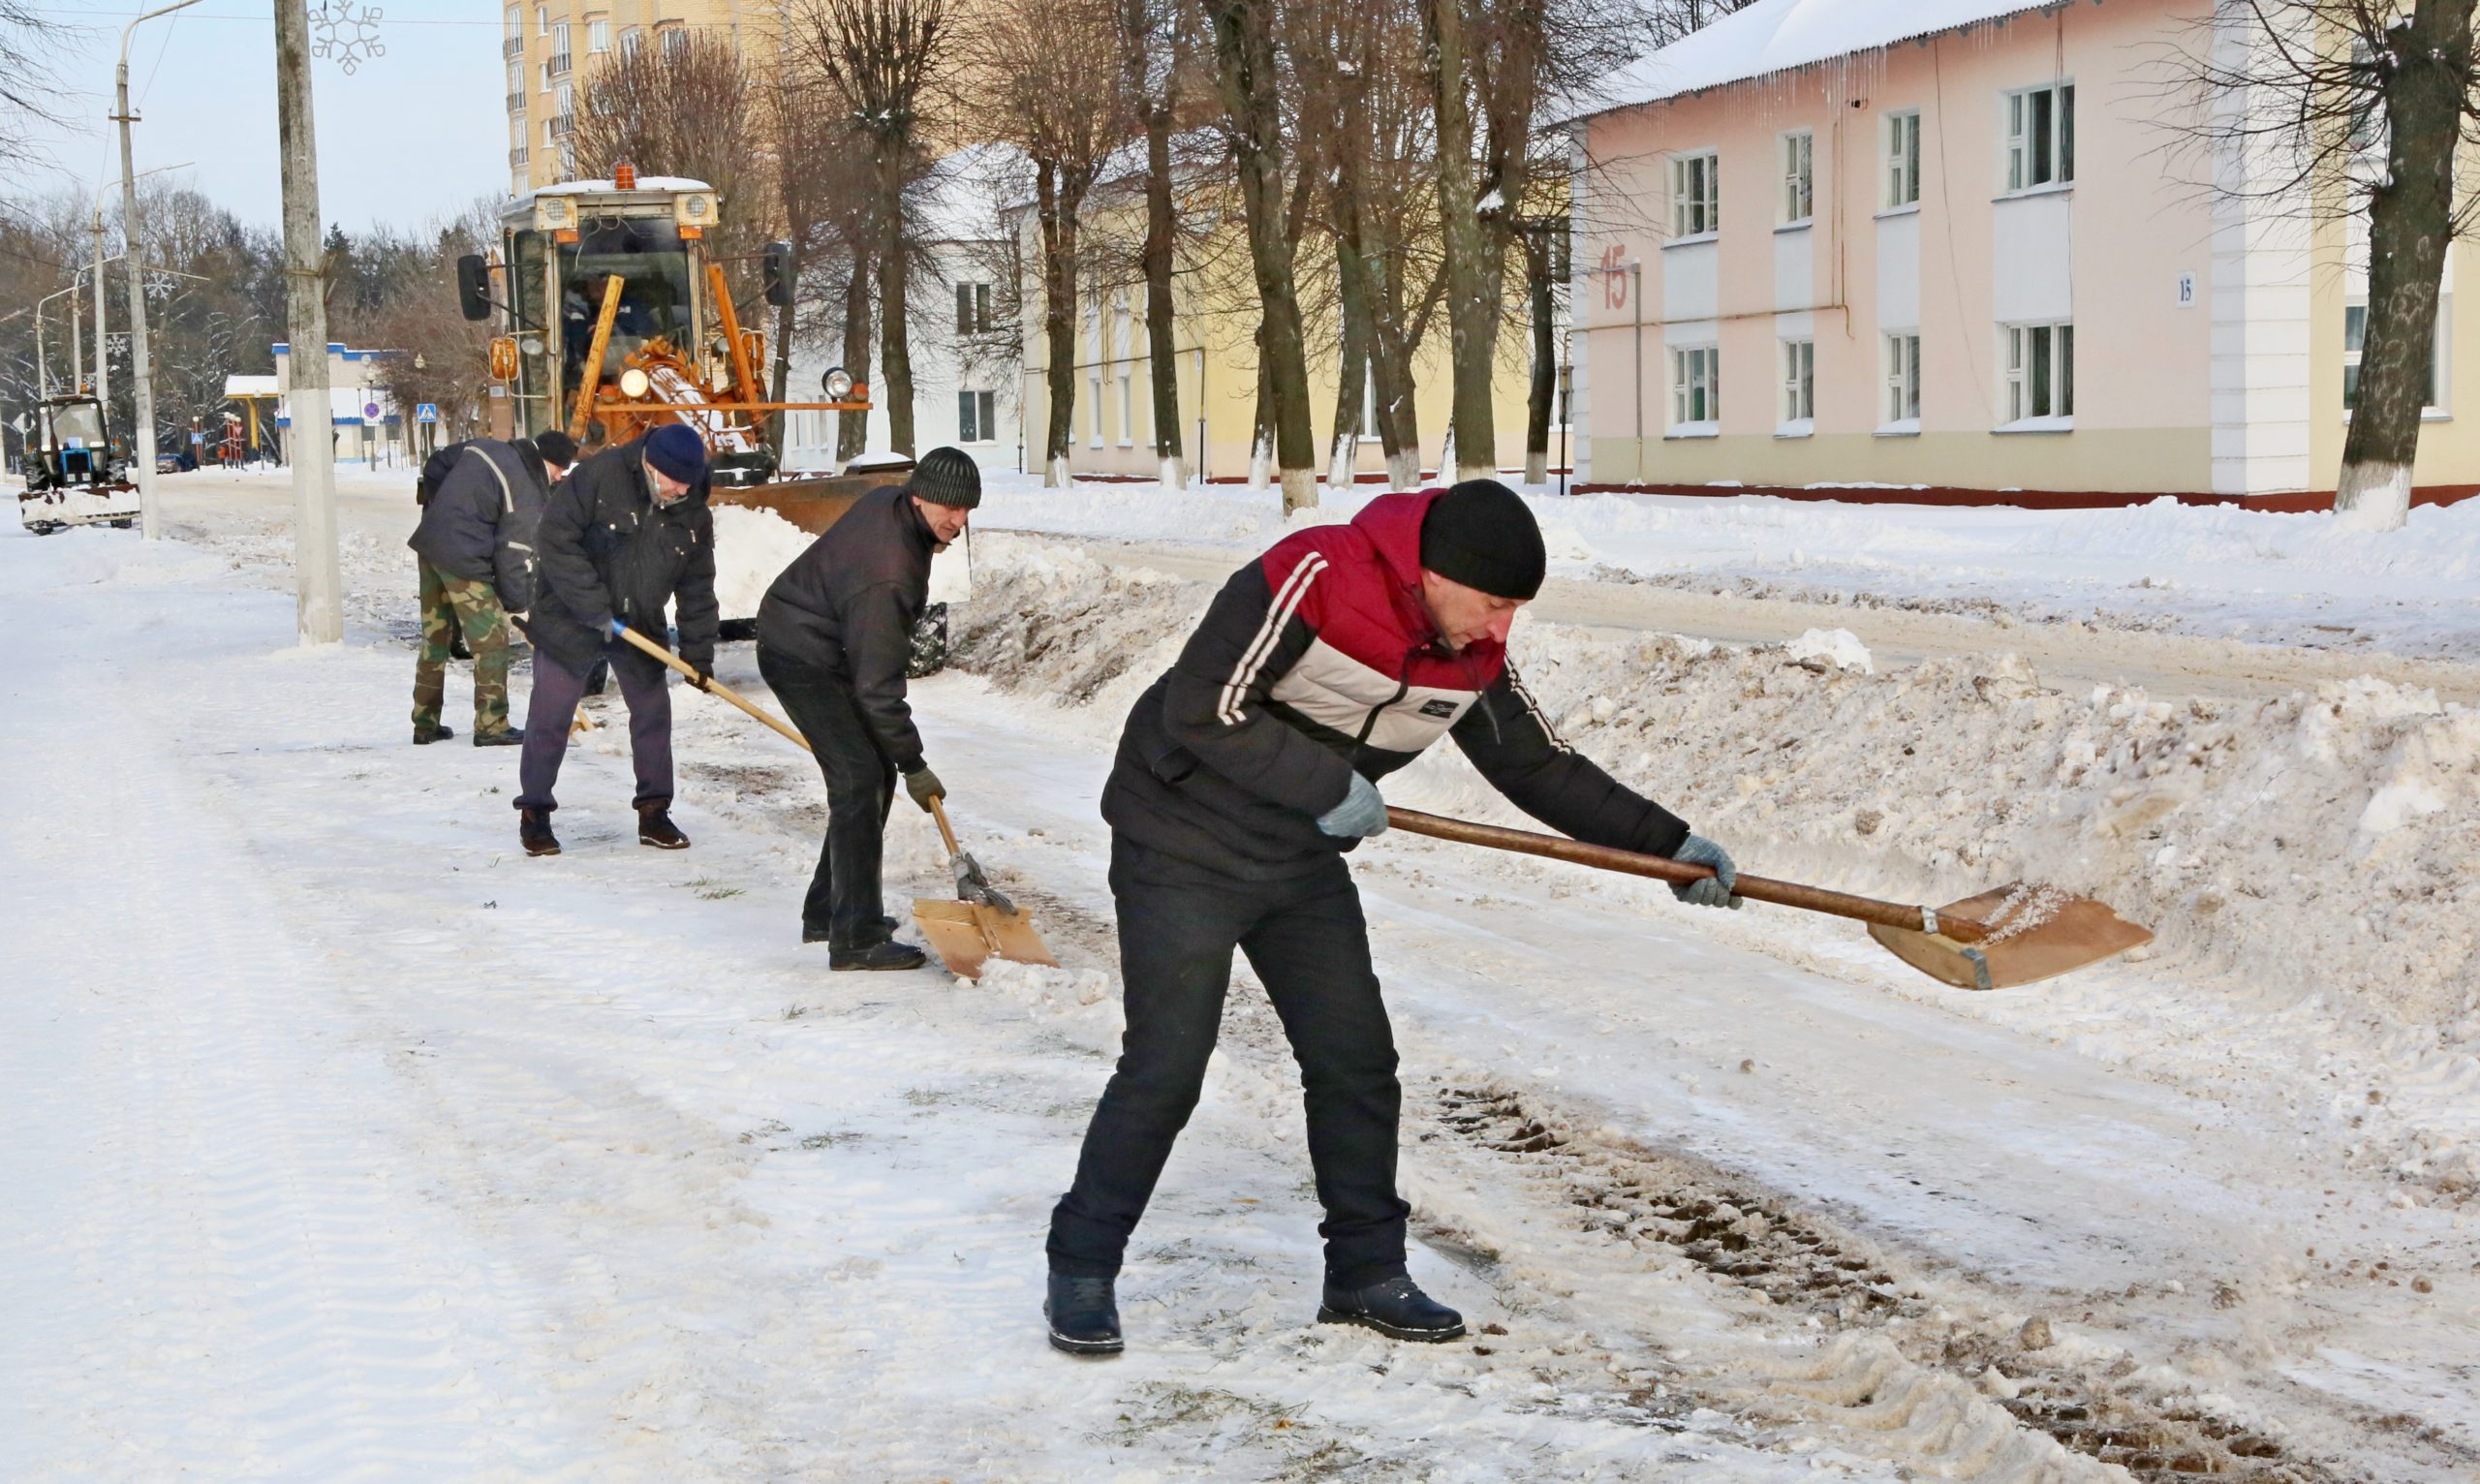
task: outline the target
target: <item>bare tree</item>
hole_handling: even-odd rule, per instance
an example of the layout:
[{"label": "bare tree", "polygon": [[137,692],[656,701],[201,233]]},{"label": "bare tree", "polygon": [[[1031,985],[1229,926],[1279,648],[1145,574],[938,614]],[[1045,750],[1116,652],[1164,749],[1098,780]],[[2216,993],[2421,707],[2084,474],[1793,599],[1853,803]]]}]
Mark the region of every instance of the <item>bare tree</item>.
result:
[{"label": "bare tree", "polygon": [[63,95],[54,87],[55,70],[46,62],[49,51],[68,29],[48,16],[46,9],[16,0],[0,0],[0,176],[31,162],[27,125],[59,121]]},{"label": "bare tree", "polygon": [[1666,46],[1729,15],[1753,5],[1757,0],[1651,0],[1644,16],[1654,46]]},{"label": "bare tree", "polygon": [[980,133],[1018,148],[1030,163],[1037,225],[1040,239],[1048,414],[1042,448],[1044,483],[1053,486],[1069,483],[1074,412],[1076,322],[1083,213],[1086,201],[1129,129],[1129,109],[1120,68],[1096,68],[1096,59],[1114,56],[1118,36],[1111,0],[1024,0],[1012,6],[991,8],[976,30],[974,48],[983,98],[976,114]]},{"label": "bare tree", "polygon": [[791,40],[803,63],[828,83],[842,103],[852,138],[866,149],[870,162],[882,374],[877,392],[887,412],[890,440],[898,452],[914,453],[914,388],[908,313],[911,251],[905,193],[924,172],[927,113],[942,100],[938,88],[955,46],[952,14],[945,0],[803,0]]},{"label": "bare tree", "polygon": [[2216,189],[2280,214],[2312,219],[2345,211],[2365,216],[2368,241],[2367,302],[2356,393],[2337,484],[2336,507],[2348,519],[2377,529],[2399,529],[2406,520],[2423,409],[2431,398],[2436,322],[2446,246],[2473,227],[2473,200],[2454,198],[2454,163],[2480,117],[2480,60],[2475,54],[2472,0],[2224,0],[2184,74],[2204,94],[2200,120],[2188,128],[2215,155]]},{"label": "bare tree", "polygon": [[[761,137],[767,99],[737,46],[726,36],[696,30],[681,40],[625,47],[606,54],[587,76],[576,97],[574,146],[580,170],[604,175],[625,162],[643,175],[688,176],[711,185],[723,201],[722,222],[708,242],[712,254],[736,259],[757,253],[777,232],[767,152],[752,146]],[[741,274],[734,284],[734,304],[748,319],[756,314],[756,274]]]},{"label": "bare tree", "polygon": [[1146,292],[1146,324],[1156,453],[1165,489],[1186,488],[1174,336],[1173,274],[1180,234],[1173,197],[1176,189],[1173,139],[1187,80],[1197,51],[1194,11],[1182,0],[1118,0],[1113,14],[1121,51],[1124,98],[1143,127],[1146,225],[1139,265]]}]

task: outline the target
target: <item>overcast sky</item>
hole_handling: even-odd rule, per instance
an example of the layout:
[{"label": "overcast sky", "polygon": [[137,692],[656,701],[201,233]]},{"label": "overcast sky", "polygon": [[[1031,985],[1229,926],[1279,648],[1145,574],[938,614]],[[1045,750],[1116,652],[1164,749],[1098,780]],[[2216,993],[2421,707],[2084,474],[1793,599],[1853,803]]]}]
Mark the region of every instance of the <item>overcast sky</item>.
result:
[{"label": "overcast sky", "polygon": [[[379,221],[413,228],[458,212],[480,195],[506,192],[509,180],[500,9],[492,0],[383,0],[374,32],[386,51],[348,77],[332,58],[313,62],[322,216],[353,232]],[[178,176],[252,224],[277,225],[281,217],[271,0],[201,0],[193,9],[147,21],[137,30],[130,53],[137,169],[193,161]],[[75,183],[86,193],[119,176],[116,132],[107,119],[122,27],[163,0],[33,0],[42,15],[78,27],[52,57],[68,127],[39,130],[44,159],[13,163],[0,193],[40,196]]]}]

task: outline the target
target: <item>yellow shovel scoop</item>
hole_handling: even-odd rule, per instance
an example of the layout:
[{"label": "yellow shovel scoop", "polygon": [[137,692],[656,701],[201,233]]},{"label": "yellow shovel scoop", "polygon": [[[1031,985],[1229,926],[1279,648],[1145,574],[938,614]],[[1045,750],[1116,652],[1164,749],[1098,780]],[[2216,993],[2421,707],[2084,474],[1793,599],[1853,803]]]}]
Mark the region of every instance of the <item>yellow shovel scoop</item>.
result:
[{"label": "yellow shovel scoop", "polygon": [[[1029,918],[988,882],[977,863],[961,849],[945,813],[943,799],[934,796],[930,806],[948,851],[958,886],[958,900],[915,899],[914,920],[946,966],[961,978],[977,978],[989,958],[1057,966]],[[708,679],[701,688],[731,704],[802,748],[815,752],[799,731],[717,680]],[[667,649],[633,630],[621,630],[621,638],[695,682],[698,672]]]}]

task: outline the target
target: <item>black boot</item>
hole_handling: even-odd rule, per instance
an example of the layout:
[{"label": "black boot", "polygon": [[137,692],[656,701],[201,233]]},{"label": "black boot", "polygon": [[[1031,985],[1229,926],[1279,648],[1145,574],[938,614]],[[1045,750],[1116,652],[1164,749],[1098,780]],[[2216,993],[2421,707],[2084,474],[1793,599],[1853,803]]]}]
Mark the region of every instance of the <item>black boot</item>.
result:
[{"label": "black boot", "polygon": [[846,947],[830,946],[829,967],[831,971],[903,971],[920,968],[927,962],[923,950],[913,945],[891,941]]},{"label": "black boot", "polygon": [[651,801],[637,806],[640,818],[639,840],[642,845],[663,850],[685,850],[692,843],[668,819],[666,801]]},{"label": "black boot", "polygon": [[479,732],[474,736],[472,745],[480,747],[521,746],[525,736],[521,727],[506,727],[496,731]]},{"label": "black boot", "polygon": [[520,841],[528,856],[558,855],[562,848],[550,828],[548,810],[526,808],[520,810]]},{"label": "black boot", "polygon": [[1328,1280],[1318,1317],[1320,1322],[1360,1324],[1396,1339],[1433,1343],[1456,1339],[1467,1333],[1459,1313],[1431,1299],[1407,1276],[1398,1276],[1359,1288],[1345,1288]]},{"label": "black boot", "polygon": [[1049,1275],[1045,1309],[1050,1345],[1064,1352],[1078,1355],[1113,1355],[1125,1349],[1115,1300],[1114,1279],[1073,1276],[1054,1272]]},{"label": "black boot", "polygon": [[444,725],[417,726],[414,730],[413,741],[415,745],[428,745],[436,742],[452,738],[455,734],[450,727]]}]

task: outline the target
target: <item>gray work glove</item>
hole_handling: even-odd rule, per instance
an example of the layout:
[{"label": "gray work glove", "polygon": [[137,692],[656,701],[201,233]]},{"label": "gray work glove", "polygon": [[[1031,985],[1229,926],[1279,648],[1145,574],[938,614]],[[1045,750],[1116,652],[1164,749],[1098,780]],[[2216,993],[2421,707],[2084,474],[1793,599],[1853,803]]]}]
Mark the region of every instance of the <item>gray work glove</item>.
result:
[{"label": "gray work glove", "polygon": [[1388,827],[1385,802],[1377,787],[1355,770],[1346,799],[1318,819],[1318,827],[1327,835],[1339,838],[1368,838],[1383,833]]},{"label": "gray work glove", "polygon": [[903,782],[912,800],[925,812],[930,811],[932,799],[944,797],[944,787],[934,772],[926,764],[903,775]]},{"label": "gray work glove", "polygon": [[1670,889],[1680,901],[1705,907],[1727,907],[1735,911],[1743,907],[1743,899],[1731,894],[1736,881],[1736,868],[1728,853],[1717,842],[1691,832],[1671,857],[1680,863],[1712,867],[1717,875],[1685,885],[1673,884]]}]

